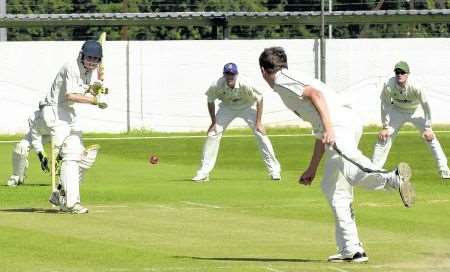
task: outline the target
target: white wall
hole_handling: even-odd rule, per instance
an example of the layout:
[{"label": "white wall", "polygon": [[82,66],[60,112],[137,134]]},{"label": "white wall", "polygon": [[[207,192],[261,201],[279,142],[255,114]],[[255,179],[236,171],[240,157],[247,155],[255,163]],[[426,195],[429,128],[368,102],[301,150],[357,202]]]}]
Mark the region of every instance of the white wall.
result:
[{"label": "white wall", "polygon": [[[223,64],[227,62],[237,62],[242,76],[249,77],[265,96],[264,123],[269,126],[288,125],[305,125],[298,118],[285,109],[277,95],[272,92],[260,76],[257,58],[263,49],[270,46],[284,46],[287,52],[290,69],[304,72],[314,76],[317,69],[317,53],[314,49],[316,40],[228,40],[224,41],[137,41],[129,42],[129,80],[131,125],[132,129],[150,129],[158,131],[188,131],[205,130],[209,124],[204,93],[212,81],[220,77]],[[413,74],[422,78],[431,105],[434,123],[450,123],[450,116],[445,108],[450,102],[450,79],[447,75],[450,61],[450,39],[360,39],[356,40],[327,40],[327,83],[345,96],[361,114],[366,124],[379,124],[379,95],[383,82],[392,75],[392,68],[397,61],[406,60],[410,65]],[[82,42],[0,42],[0,53],[4,59],[0,64],[0,110],[1,116],[0,133],[26,132],[27,127],[26,117],[37,108],[38,101],[46,95],[57,72],[65,61],[76,57]],[[79,110],[84,130],[100,132],[124,132],[127,128],[127,42],[107,42],[104,48],[106,72],[106,84],[111,90],[108,108],[104,111],[88,105],[79,106]],[[233,127],[245,126],[243,122],[235,121]]]}]

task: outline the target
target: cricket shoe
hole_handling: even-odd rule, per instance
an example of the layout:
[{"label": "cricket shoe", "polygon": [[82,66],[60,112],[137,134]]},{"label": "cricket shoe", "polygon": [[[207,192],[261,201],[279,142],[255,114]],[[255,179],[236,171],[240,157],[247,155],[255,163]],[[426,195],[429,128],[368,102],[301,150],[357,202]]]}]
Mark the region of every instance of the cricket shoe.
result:
[{"label": "cricket shoe", "polygon": [[209,176],[208,174],[198,173],[197,174],[197,175],[192,178],[192,181],[199,182],[204,182],[209,181]]},{"label": "cricket shoe", "polygon": [[271,175],[271,179],[274,181],[279,181],[281,180],[281,176],[280,173],[272,173]]},{"label": "cricket shoe", "polygon": [[54,206],[60,206],[61,204],[61,195],[59,190],[54,190],[51,194],[51,195],[48,201]]},{"label": "cricket shoe", "polygon": [[448,169],[442,169],[444,170],[440,170],[440,175],[442,179],[450,179],[450,170]]},{"label": "cricket shoe", "polygon": [[60,211],[62,212],[74,214],[83,214],[88,213],[88,209],[84,207],[79,203],[75,203],[75,205],[73,207],[69,208],[65,206],[61,206]]},{"label": "cricket shoe", "polygon": [[19,176],[12,175],[8,180],[7,183],[7,185],[11,187],[15,187],[21,184],[23,184],[23,178],[21,182]]},{"label": "cricket shoe", "polygon": [[365,252],[357,252],[351,255],[344,255],[341,253],[334,255],[328,257],[328,262],[344,262],[361,263],[368,262],[368,257]]},{"label": "cricket shoe", "polygon": [[410,166],[406,163],[403,162],[399,163],[397,168],[395,171],[396,176],[398,183],[398,188],[402,201],[406,208],[407,207],[412,207],[415,201],[415,191],[413,186],[411,182],[410,181],[412,174],[412,172]]}]

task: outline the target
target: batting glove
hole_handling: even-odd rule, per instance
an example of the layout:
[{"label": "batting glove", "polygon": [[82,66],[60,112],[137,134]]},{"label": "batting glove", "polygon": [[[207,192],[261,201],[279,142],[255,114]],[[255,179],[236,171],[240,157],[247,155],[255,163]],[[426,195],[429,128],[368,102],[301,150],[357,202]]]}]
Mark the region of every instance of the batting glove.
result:
[{"label": "batting glove", "polygon": [[106,98],[105,95],[100,95],[100,94],[96,96],[94,96],[94,100],[93,104],[96,105],[101,109],[103,109],[107,108],[108,105],[107,104],[105,101]]},{"label": "batting glove", "polygon": [[109,90],[109,89],[104,86],[103,87],[103,82],[99,81],[95,81],[92,85],[90,85],[87,91],[88,92],[95,96],[102,94],[108,94]]},{"label": "batting glove", "polygon": [[42,171],[47,172],[51,171],[50,170],[48,164],[48,160],[46,156],[41,152],[38,153],[38,158],[39,158]]}]

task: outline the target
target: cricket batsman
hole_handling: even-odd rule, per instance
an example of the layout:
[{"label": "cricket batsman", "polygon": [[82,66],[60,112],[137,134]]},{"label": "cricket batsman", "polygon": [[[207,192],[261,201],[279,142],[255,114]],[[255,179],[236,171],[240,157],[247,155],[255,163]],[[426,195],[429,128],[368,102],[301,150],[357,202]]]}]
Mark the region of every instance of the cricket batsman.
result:
[{"label": "cricket batsman", "polygon": [[[271,143],[265,132],[264,128],[261,122],[261,118],[263,110],[263,99],[262,94],[244,80],[242,77],[238,76],[238,66],[234,63],[226,63],[223,68],[223,76],[213,83],[206,92],[208,109],[211,120],[211,124],[208,129],[207,134],[207,138],[203,150],[203,155],[200,168],[192,180],[198,182],[208,181],[210,173],[214,167],[218,155],[219,147],[222,135],[230,123],[236,118],[242,118],[248,125],[252,129],[256,139],[266,168],[272,180],[277,181],[281,179],[280,170],[280,165],[276,157]],[[220,100],[219,108],[217,114],[215,110],[215,102],[216,98]]]},{"label": "cricket batsman", "polygon": [[430,107],[422,87],[416,83],[415,79],[410,74],[410,69],[408,63],[401,61],[395,65],[394,70],[395,76],[389,79],[384,85],[380,96],[381,102],[381,118],[383,127],[378,136],[378,140],[375,146],[372,160],[375,165],[382,169],[386,161],[393,142],[404,123],[410,122],[420,131],[436,162],[441,178],[446,179],[450,179],[450,171],[447,163],[447,159],[439,142],[436,136],[433,132],[432,128]]},{"label": "cricket batsman", "polygon": [[260,55],[259,62],[262,75],[265,80],[275,92],[279,94],[284,104],[298,116],[311,124],[316,139],[313,154],[309,166],[299,178],[299,184],[310,185],[315,177],[321,158],[326,157],[321,187],[335,216],[335,231],[338,254],[327,257],[329,262],[368,262],[368,257],[358,236],[352,203],[353,203],[353,186],[360,186],[373,190],[398,190],[404,205],[409,208],[413,205],[415,195],[414,190],[410,182],[411,170],[407,163],[400,163],[394,171],[387,172],[381,171],[366,157],[357,148],[362,132],[362,123],[355,112],[343,103],[338,95],[325,84],[315,79],[304,76],[297,72],[289,73],[286,53],[282,47],[271,47],[264,50]]},{"label": "cricket batsman", "polygon": [[7,183],[8,186],[14,187],[25,183],[26,170],[28,167],[28,157],[30,149],[34,149],[40,161],[41,169],[45,172],[49,172],[49,162],[44,149],[43,144],[50,142],[51,133],[44,121],[42,113],[43,104],[39,102],[39,110],[36,110],[30,117],[28,121],[29,129],[27,133],[21,141],[16,144],[12,154],[13,172]]},{"label": "cricket batsman", "polygon": [[102,46],[98,41],[91,40],[84,42],[77,59],[63,65],[53,82],[51,89],[45,99],[45,104],[42,110],[45,123],[51,132],[53,147],[61,162],[60,167],[60,183],[58,190],[54,190],[49,200],[53,205],[59,205],[61,211],[72,213],[87,213],[89,210],[81,205],[79,189],[79,185],[84,171],[92,166],[97,153],[98,146],[85,149],[82,143],[81,132],[77,118],[76,104],[80,103],[96,105],[101,109],[108,107],[105,101],[105,92],[106,88],[101,88],[101,83],[98,83],[97,76],[98,76],[97,69],[102,60],[103,54]]}]

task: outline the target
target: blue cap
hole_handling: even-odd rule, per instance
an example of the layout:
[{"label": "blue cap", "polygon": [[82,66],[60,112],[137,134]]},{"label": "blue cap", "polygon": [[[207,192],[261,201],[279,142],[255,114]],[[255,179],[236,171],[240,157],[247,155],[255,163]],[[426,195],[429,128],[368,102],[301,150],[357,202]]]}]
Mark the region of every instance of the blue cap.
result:
[{"label": "blue cap", "polygon": [[234,74],[238,74],[238,69],[236,64],[234,63],[228,63],[224,65],[223,71],[224,75],[226,73]]}]

